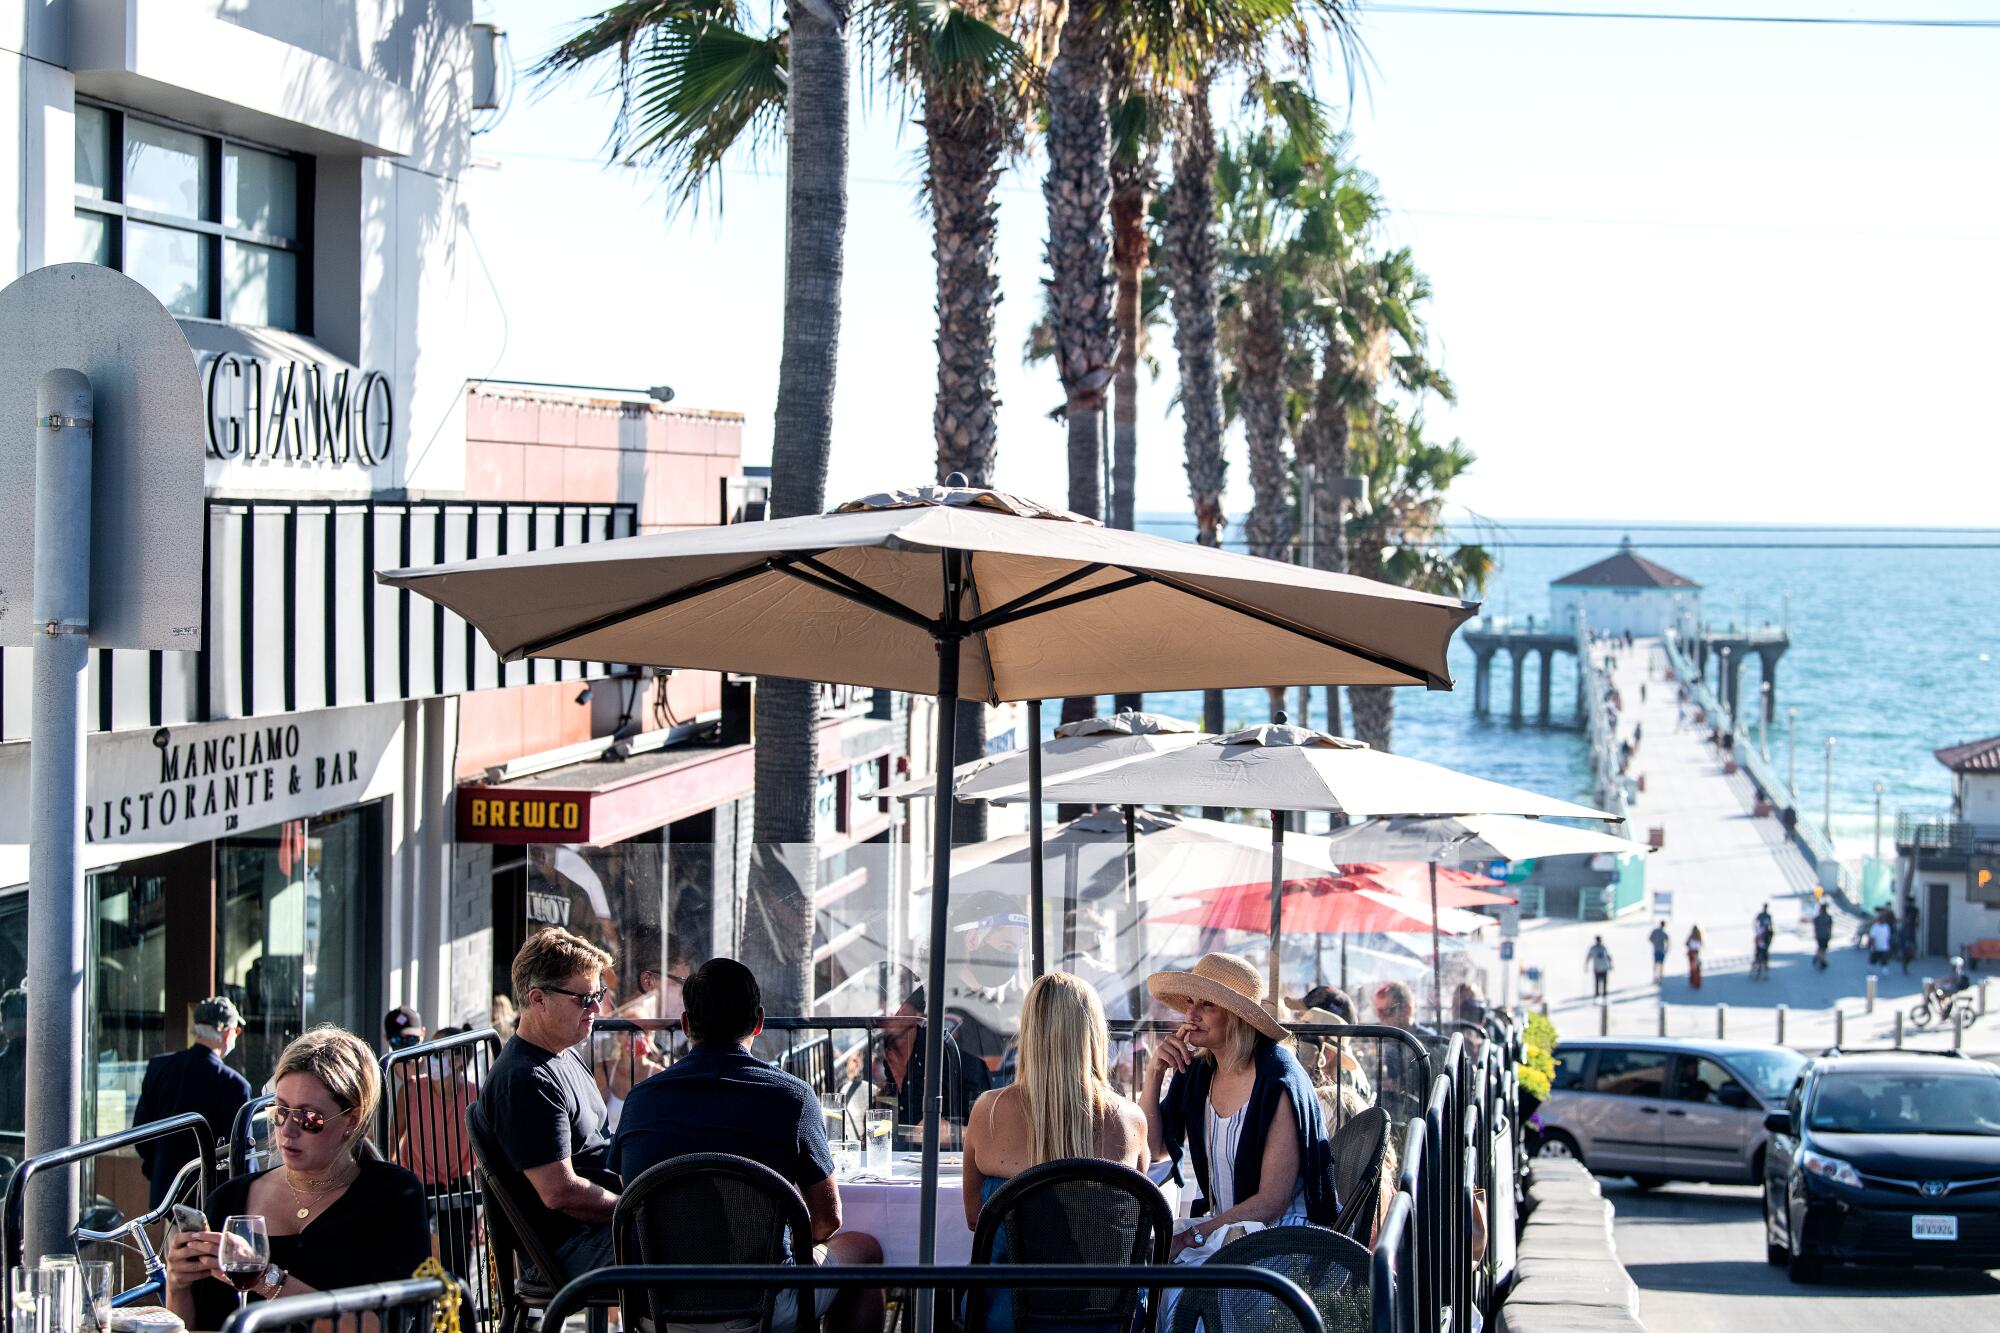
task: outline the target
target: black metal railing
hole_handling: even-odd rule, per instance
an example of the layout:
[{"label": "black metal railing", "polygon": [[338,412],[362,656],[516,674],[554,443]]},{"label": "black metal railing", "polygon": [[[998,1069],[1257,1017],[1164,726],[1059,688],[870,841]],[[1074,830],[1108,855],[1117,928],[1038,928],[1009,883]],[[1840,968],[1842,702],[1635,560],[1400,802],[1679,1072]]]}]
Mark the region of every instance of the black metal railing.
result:
[{"label": "black metal railing", "polygon": [[368,1333],[362,1315],[375,1314],[378,1333],[418,1333],[432,1327],[434,1308],[455,1285],[439,1278],[413,1278],[254,1302],[228,1316],[222,1333],[262,1333],[266,1330],[290,1330],[319,1327]]},{"label": "black metal railing", "polygon": [[379,1145],[385,1158],[413,1172],[421,1182],[430,1212],[440,1264],[470,1288],[474,1321],[483,1329],[498,1323],[501,1303],[496,1274],[485,1245],[485,1197],[474,1163],[466,1112],[483,1087],[502,1045],[496,1032],[489,1028],[426,1042],[389,1053],[381,1061],[382,1098],[378,1120]]},{"label": "black metal railing", "polygon": [[[879,1289],[888,1288],[930,1293],[1005,1290],[1061,1290],[1074,1289],[1147,1291],[1158,1287],[1259,1292],[1282,1304],[1304,1333],[1328,1333],[1310,1298],[1291,1280],[1264,1268],[1214,1264],[1173,1266],[1171,1278],[1164,1280],[1157,1269],[1147,1265],[899,1265],[836,1267],[753,1265],[730,1267],[663,1265],[618,1265],[576,1278],[558,1291],[543,1314],[543,1328],[560,1328],[567,1319],[583,1311],[593,1294],[615,1291],[625,1295],[649,1289],[696,1286],[701,1287]],[[224,1333],[255,1333],[251,1330],[228,1330]]]},{"label": "black metal railing", "polygon": [[230,1179],[264,1169],[271,1150],[272,1126],[269,1117],[269,1109],[274,1099],[269,1094],[247,1100],[238,1110],[233,1120],[226,1149],[226,1171]]},{"label": "black metal railing", "polygon": [[4,1297],[5,1328],[13,1333],[15,1305],[14,1274],[23,1261],[25,1246],[25,1203],[27,1187],[39,1176],[66,1169],[136,1145],[192,1134],[196,1142],[200,1198],[205,1198],[214,1184],[215,1144],[213,1130],[198,1113],[186,1113],[138,1126],[23,1160],[9,1177],[0,1206],[0,1263],[4,1263],[4,1272],[0,1274],[0,1297]]},{"label": "black metal railing", "polygon": [[1897,813],[1894,842],[1900,847],[1911,847],[1921,851],[1967,854],[1973,852],[1982,843],[2000,843],[2000,825],[1969,823],[1950,813],[1924,812],[1903,810]]}]

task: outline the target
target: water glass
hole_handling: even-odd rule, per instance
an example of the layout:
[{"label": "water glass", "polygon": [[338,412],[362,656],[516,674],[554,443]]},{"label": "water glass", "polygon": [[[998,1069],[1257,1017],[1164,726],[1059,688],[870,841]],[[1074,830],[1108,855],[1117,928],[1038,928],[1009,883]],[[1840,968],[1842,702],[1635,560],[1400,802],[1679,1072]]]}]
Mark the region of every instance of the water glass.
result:
[{"label": "water glass", "polygon": [[110,1313],[115,1292],[113,1262],[100,1260],[89,1260],[79,1262],[84,1322],[85,1327],[98,1333],[108,1333]]},{"label": "water glass", "polygon": [[830,1142],[836,1180],[851,1177],[861,1171],[862,1157],[862,1144],[858,1138],[844,1138]]},{"label": "water glass", "polygon": [[844,1097],[837,1093],[820,1093],[820,1100],[825,1120],[826,1135],[830,1143],[836,1143],[850,1138],[850,1122]]},{"label": "water glass", "polygon": [[15,1306],[17,1314],[28,1315],[27,1327],[38,1333],[80,1333],[82,1301],[79,1269],[73,1256],[48,1255],[35,1269],[17,1269],[15,1279]]},{"label": "water glass", "polygon": [[893,1133],[895,1121],[893,1112],[870,1110],[865,1117],[865,1168],[872,1172],[886,1172],[891,1168],[893,1149]]}]

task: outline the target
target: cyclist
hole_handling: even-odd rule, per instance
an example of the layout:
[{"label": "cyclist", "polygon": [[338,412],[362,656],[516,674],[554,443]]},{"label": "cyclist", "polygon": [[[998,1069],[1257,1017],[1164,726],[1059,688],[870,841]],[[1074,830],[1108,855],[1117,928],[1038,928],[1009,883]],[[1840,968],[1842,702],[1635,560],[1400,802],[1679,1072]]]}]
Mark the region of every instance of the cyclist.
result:
[{"label": "cyclist", "polygon": [[1931,997],[1941,1013],[1947,1012],[1952,997],[1970,988],[1973,983],[1966,971],[1963,956],[1954,956],[1951,960],[1951,970],[1946,976],[1931,982]]}]

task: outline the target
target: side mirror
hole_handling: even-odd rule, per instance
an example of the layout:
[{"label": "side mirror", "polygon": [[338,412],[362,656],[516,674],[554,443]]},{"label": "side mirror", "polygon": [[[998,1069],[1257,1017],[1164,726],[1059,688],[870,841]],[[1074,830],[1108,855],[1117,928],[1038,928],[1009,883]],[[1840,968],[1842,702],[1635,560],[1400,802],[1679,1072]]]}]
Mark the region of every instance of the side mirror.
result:
[{"label": "side mirror", "polygon": [[1753,1096],[1740,1084],[1733,1081],[1723,1083],[1716,1091],[1716,1100],[1720,1105],[1733,1109],[1754,1109],[1757,1104]]},{"label": "side mirror", "polygon": [[1770,1134],[1790,1136],[1794,1132],[1792,1116],[1789,1111],[1780,1110],[1767,1113],[1764,1119],[1764,1127]]}]

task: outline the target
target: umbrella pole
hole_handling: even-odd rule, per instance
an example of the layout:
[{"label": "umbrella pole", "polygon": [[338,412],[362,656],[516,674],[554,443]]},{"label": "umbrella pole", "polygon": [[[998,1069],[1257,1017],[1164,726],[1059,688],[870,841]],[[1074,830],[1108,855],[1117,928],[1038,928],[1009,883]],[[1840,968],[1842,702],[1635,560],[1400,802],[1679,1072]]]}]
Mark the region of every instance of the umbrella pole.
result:
[{"label": "umbrella pole", "polygon": [[1283,885],[1283,840],[1285,829],[1285,814],[1279,811],[1272,811],[1272,847],[1269,974],[1270,1000],[1274,1006],[1280,1003],[1281,964],[1279,954],[1281,935],[1281,916]]},{"label": "umbrella pole", "polygon": [[[948,913],[953,798],[950,789],[955,759],[961,632],[958,614],[964,579],[963,555],[954,551],[944,555],[945,607],[942,626],[935,632],[938,660],[936,772],[931,924],[924,1038],[923,1128],[920,1191],[919,1263],[929,1265],[935,1262],[940,1133],[943,1103],[946,956],[949,942]],[[933,1293],[918,1294],[916,1333],[930,1333]]]},{"label": "umbrella pole", "polygon": [[1029,837],[1030,865],[1031,964],[1033,977],[1040,978],[1046,970],[1043,846],[1042,759],[1040,748],[1041,724],[1041,699],[1028,700]]},{"label": "umbrella pole", "polygon": [[1439,1033],[1443,1033],[1440,950],[1438,920],[1437,862],[1431,861],[1428,865],[1430,907],[1431,967],[1433,978],[1434,1008],[1434,1027]]}]

